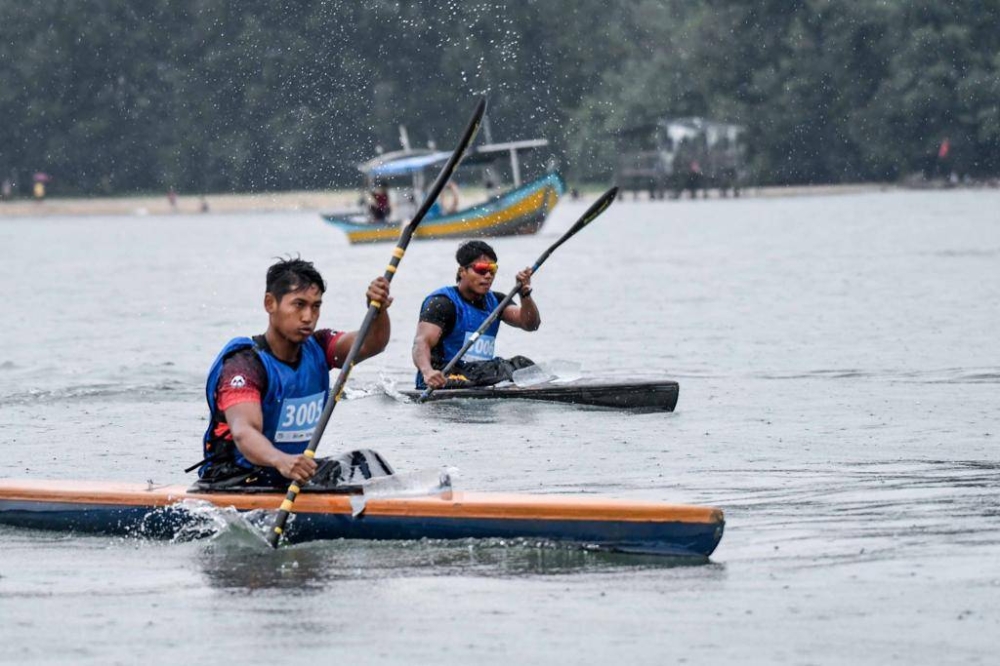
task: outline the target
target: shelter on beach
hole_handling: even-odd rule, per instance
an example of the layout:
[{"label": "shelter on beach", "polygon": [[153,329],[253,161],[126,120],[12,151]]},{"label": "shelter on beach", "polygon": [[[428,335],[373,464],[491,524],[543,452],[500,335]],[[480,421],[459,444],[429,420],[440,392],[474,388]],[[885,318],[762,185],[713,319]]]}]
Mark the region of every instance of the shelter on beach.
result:
[{"label": "shelter on beach", "polygon": [[653,123],[631,127],[619,133],[620,144],[617,182],[624,191],[648,191],[651,198],[662,198],[668,193],[676,199],[686,191],[693,197],[712,189],[718,189],[722,197],[731,192],[736,197],[747,181],[745,128],[739,125],[724,123],[698,117],[663,118]]}]

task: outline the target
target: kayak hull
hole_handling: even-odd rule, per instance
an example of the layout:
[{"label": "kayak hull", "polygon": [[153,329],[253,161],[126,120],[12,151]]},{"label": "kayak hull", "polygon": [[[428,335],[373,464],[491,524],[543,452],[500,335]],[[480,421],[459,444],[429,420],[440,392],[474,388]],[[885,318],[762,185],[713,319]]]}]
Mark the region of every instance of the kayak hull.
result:
[{"label": "kayak hull", "polygon": [[[564,403],[608,408],[671,412],[675,409],[679,394],[679,383],[672,381],[605,382],[580,380],[563,384],[553,383],[524,387],[510,385],[498,387],[493,386],[470,388],[436,390],[430,395],[428,401],[463,399],[517,399]],[[401,394],[416,400],[422,392],[418,390],[402,390]]]},{"label": "kayak hull", "polygon": [[[725,524],[722,511],[715,508],[571,496],[446,492],[439,495],[367,499],[363,513],[354,516],[348,494],[302,493],[295,504],[295,517],[286,533],[289,542],[335,539],[412,540],[420,539],[521,538],[570,543],[614,551],[686,557],[708,557],[720,542]],[[36,529],[157,538],[172,538],[194,519],[189,502],[195,500],[226,509],[275,511],[284,497],[284,493],[193,493],[180,486],[151,487],[135,484],[58,481],[0,481],[0,524]]]}]

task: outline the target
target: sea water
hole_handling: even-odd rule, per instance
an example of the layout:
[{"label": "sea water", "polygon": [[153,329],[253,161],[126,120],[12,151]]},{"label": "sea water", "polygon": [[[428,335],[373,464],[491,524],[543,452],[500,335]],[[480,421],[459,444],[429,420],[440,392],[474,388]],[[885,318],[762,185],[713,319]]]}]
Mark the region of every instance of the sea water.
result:
[{"label": "sea water", "polygon": [[[554,254],[532,280],[543,326],[532,335],[503,327],[500,352],[545,361],[570,358],[590,378],[669,377],[681,383],[675,414],[640,414],[515,401],[411,404],[395,391],[412,383],[411,342],[422,296],[453,280],[455,241],[414,241],[393,280],[392,339],[384,354],[358,365],[321,445],[320,454],[376,448],[401,472],[453,465],[463,470],[457,489],[598,495],[718,506],[726,512],[726,535],[708,563],[613,555],[534,541],[318,542],[270,551],[240,519],[212,512],[200,533],[171,541],[83,536],[0,527],[0,663],[160,663],[308,661],[370,663],[992,664],[1000,647],[1000,492],[998,406],[1000,382],[1000,193],[995,191],[893,192],[836,196],[618,203]],[[0,280],[5,302],[0,347],[0,439],[3,445],[2,477],[188,483],[182,469],[201,458],[199,439],[206,425],[203,380],[211,360],[229,337],[264,331],[263,274],[275,256],[300,255],[315,262],[329,283],[321,324],[354,330],[363,318],[365,284],[385,269],[391,245],[352,246],[314,213],[273,214],[0,218]],[[582,214],[589,202],[563,201],[538,236],[497,239],[499,292]]]}]

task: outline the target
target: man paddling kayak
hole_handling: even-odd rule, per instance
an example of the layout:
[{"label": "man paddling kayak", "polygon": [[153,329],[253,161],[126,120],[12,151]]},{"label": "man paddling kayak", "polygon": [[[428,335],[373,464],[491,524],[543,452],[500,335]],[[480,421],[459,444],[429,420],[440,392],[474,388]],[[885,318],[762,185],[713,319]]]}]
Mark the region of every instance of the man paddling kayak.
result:
[{"label": "man paddling kayak", "polygon": [[[303,483],[310,480],[317,471],[317,461],[303,454],[323,411],[330,387],[329,370],[341,366],[358,333],[316,329],[326,285],[312,263],[300,259],[281,260],[268,269],[264,305],[269,317],[268,330],[261,336],[233,338],[213,361],[205,389],[210,411],[210,424],[203,438],[204,460],[201,465],[198,486],[208,489],[250,487],[287,487],[289,480]],[[360,361],[382,352],[390,338],[390,320],[386,311],[392,302],[387,279],[379,276],[369,284],[366,297],[382,304],[356,359]]]},{"label": "man paddling kayak", "polygon": [[[493,248],[483,241],[473,240],[462,244],[455,253],[458,266],[455,286],[443,287],[431,293],[423,302],[412,352],[413,361],[417,369],[416,388],[453,388],[491,385],[512,378],[513,371],[535,364],[529,359],[519,355],[505,360],[495,356],[495,341],[501,321],[494,321],[465,354],[449,377],[440,372],[506,296],[490,290],[497,271],[497,256]],[[541,323],[539,311],[532,296],[531,278],[532,270],[530,266],[518,273],[520,306],[509,304],[499,317],[507,324],[528,331],[536,331]]]}]

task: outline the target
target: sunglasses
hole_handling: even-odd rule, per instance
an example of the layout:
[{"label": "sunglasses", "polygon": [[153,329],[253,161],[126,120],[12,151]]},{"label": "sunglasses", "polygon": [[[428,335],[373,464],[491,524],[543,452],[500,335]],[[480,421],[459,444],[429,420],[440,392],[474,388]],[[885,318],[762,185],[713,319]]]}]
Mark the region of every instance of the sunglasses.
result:
[{"label": "sunglasses", "polygon": [[494,262],[487,262],[479,261],[468,265],[467,267],[479,275],[496,274],[498,270],[498,264]]}]

